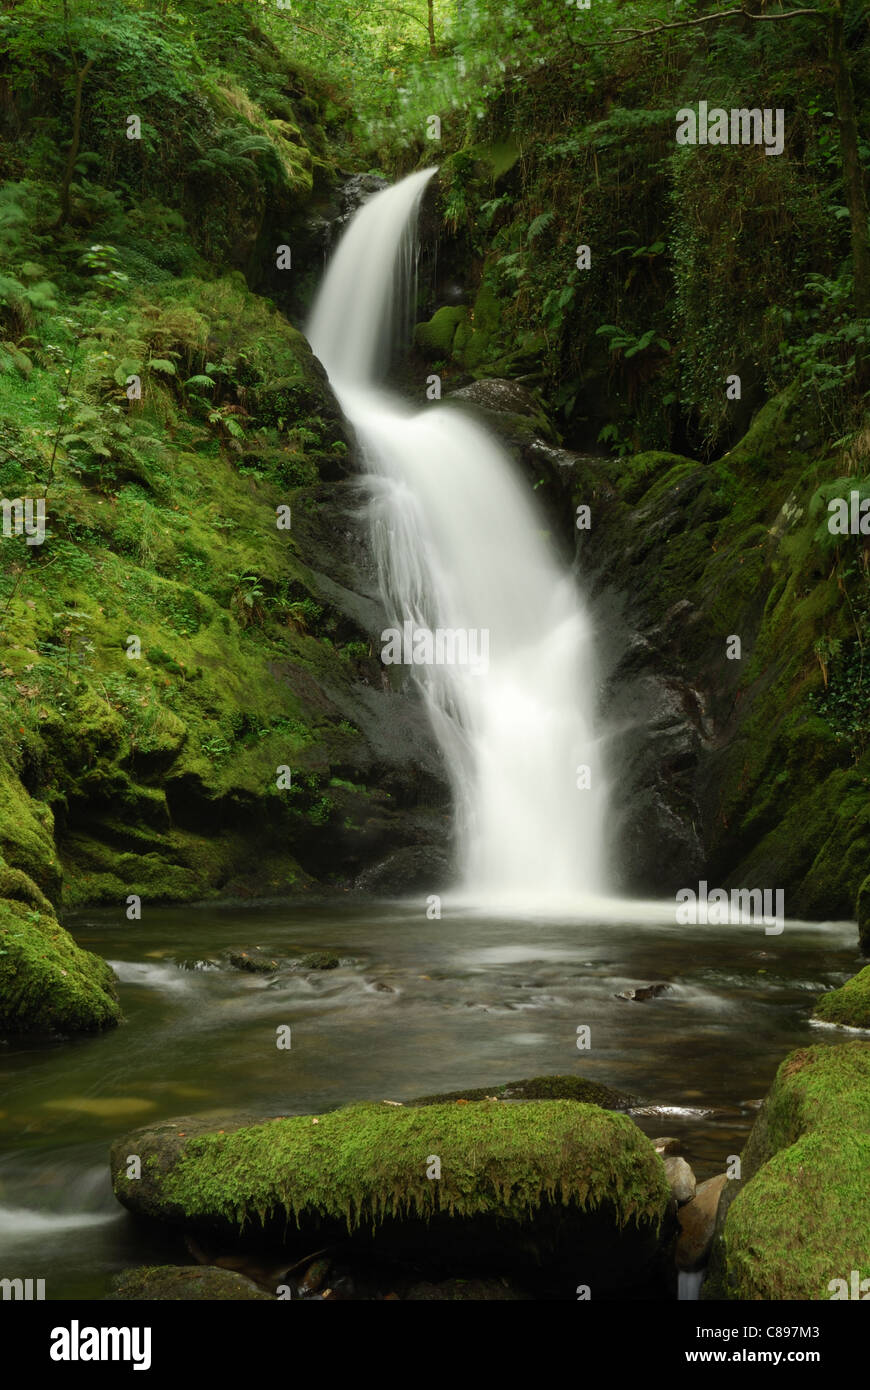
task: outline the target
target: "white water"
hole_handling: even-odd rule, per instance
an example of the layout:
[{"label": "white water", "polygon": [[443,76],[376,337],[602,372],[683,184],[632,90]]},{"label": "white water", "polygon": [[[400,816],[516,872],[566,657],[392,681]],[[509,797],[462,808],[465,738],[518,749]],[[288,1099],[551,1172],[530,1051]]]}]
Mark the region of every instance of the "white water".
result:
[{"label": "white water", "polygon": [[[568,907],[580,912],[604,891],[603,815],[606,787],[593,724],[596,681],[590,626],[574,582],[554,555],[529,486],[498,443],[458,408],[435,402],[415,412],[378,386],[389,363],[396,326],[407,325],[415,287],[417,212],[431,170],[427,169],[380,193],[357,212],[336,250],[312,314],[307,334],[359,439],[369,476],[374,543],[391,624],[489,634],[488,670],[448,664],[407,667],[421,683],[435,731],[450,773],[455,801],[462,898],[482,906]],[[579,766],[591,768],[591,789],[577,788]]]}]

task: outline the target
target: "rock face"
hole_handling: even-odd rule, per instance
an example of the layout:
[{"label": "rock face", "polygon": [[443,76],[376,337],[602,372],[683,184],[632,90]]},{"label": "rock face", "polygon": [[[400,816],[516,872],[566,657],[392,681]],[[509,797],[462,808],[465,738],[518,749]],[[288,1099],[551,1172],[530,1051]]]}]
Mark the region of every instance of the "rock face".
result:
[{"label": "rock face", "polygon": [[[424,1261],[427,1271],[485,1273],[544,1268],[555,1280],[579,1279],[600,1291],[642,1283],[657,1266],[668,1229],[670,1194],[661,1161],[646,1139],[627,1117],[574,1101],[485,1102],[408,1107],[379,1104],[357,1105],[327,1114],[245,1124],[237,1117],[219,1127],[182,1119],[128,1134],[112,1147],[112,1173],[116,1197],[134,1213],[197,1231],[286,1233],[298,1225],[299,1239],[369,1249],[402,1261]],[[141,1178],[127,1177],[129,1154],[141,1156]]]},{"label": "rock face", "polygon": [[118,1023],[120,1016],[114,973],[103,959],[79,947],[57,921],[49,902],[25,874],[0,864],[0,1037],[26,1033],[64,1034],[97,1031]]},{"label": "rock face", "polygon": [[870,1029],[870,966],[867,966],[840,988],[824,994],[817,1000],[813,1013],[813,1018],[854,1028]]},{"label": "rock face", "polygon": [[870,1276],[870,1253],[867,1246],[870,1212],[870,1043],[851,1042],[835,1047],[817,1046],[791,1053],[781,1065],[742,1154],[742,1179],[729,1181],[720,1199],[709,1269],[701,1298],[755,1300],[829,1300],[839,1278],[848,1281],[853,1269],[864,1279]]},{"label": "rock face", "polygon": [[695,1271],[706,1263],[712,1245],[720,1197],[728,1181],[727,1174],[720,1174],[698,1185],[694,1197],[679,1209],[678,1216],[680,1231],[676,1244],[675,1257],[678,1270]]}]

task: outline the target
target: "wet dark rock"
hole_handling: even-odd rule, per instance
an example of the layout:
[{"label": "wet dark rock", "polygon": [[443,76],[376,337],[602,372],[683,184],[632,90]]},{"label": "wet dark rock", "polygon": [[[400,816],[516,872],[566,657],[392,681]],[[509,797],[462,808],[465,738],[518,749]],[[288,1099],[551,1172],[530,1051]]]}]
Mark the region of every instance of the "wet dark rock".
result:
[{"label": "wet dark rock", "polygon": [[272,956],[257,947],[252,948],[229,950],[225,957],[229,965],[235,969],[254,974],[271,974],[276,972],[279,968],[280,963],[277,957]]},{"label": "wet dark rock", "polygon": [[320,1258],[313,1261],[308,1267],[299,1283],[298,1288],[299,1296],[304,1297],[319,1292],[324,1286],[330,1271],[330,1260],[326,1258]]},{"label": "wet dark rock", "polygon": [[669,1155],[678,1154],[682,1146],[682,1142],[679,1138],[667,1136],[652,1138],[651,1142],[656,1150],[663,1155]]},{"label": "wet dark rock", "polygon": [[364,872],[357,878],[354,887],[369,894],[387,897],[404,897],[411,893],[435,893],[442,889],[449,876],[449,861],[444,849],[431,845],[414,845],[396,851]]},{"label": "wet dark rock", "polygon": [[406,1103],[413,1106],[422,1106],[447,1102],[496,1100],[505,1101],[549,1100],[572,1100],[582,1103],[598,1105],[605,1109],[623,1111],[635,1105],[637,1099],[614,1089],[579,1076],[558,1074],[538,1077],[486,1087],[471,1088],[417,1098]]},{"label": "wet dark rock", "polygon": [[341,963],[338,955],[327,951],[308,953],[300,962],[301,969],[327,971],[337,968]]},{"label": "wet dark rock", "polygon": [[449,1279],[438,1283],[422,1282],[412,1286],[405,1295],[406,1301],[512,1301],[527,1300],[531,1297],[504,1279]]},{"label": "wet dark rock", "polygon": [[654,984],[627,989],[616,994],[615,998],[633,1002],[644,1002],[670,992],[672,987],[666,983],[654,983]]}]

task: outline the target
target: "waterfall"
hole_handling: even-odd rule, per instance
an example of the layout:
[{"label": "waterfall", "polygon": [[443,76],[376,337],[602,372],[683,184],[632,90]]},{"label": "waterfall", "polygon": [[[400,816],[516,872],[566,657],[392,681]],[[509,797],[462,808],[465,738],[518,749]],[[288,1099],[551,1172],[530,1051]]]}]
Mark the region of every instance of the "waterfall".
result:
[{"label": "waterfall", "polygon": [[[458,406],[434,401],[423,411],[411,409],[380,386],[389,364],[397,325],[405,325],[414,306],[419,204],[434,170],[429,168],[377,194],[357,211],[332,257],[307,329],[310,341],[358,438],[367,475],[373,539],[389,621],[402,635],[402,660],[418,651],[427,664],[409,664],[409,675],[419,681],[452,784],[460,874],[459,897],[483,907],[580,909],[604,890],[603,808],[607,792],[593,724],[596,682],[591,627],[573,579],[556,557],[530,487],[501,446]],[[455,634],[438,647],[438,631]]]}]

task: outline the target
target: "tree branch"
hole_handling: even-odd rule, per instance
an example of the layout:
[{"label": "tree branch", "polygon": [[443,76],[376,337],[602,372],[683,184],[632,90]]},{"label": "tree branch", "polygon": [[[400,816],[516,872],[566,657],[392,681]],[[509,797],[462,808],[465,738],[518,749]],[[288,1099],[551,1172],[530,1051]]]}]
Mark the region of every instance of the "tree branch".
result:
[{"label": "tree branch", "polygon": [[627,34],[628,37],[616,40],[583,41],[578,39],[579,46],[590,48],[619,46],[672,30],[702,25],[732,17],[742,17],[755,21],[777,21],[802,16],[811,17],[825,21],[829,18],[828,11],[810,7],[769,14],[754,13],[742,7],[736,7],[731,9],[695,18],[658,24],[648,30],[620,28],[617,32]]}]

